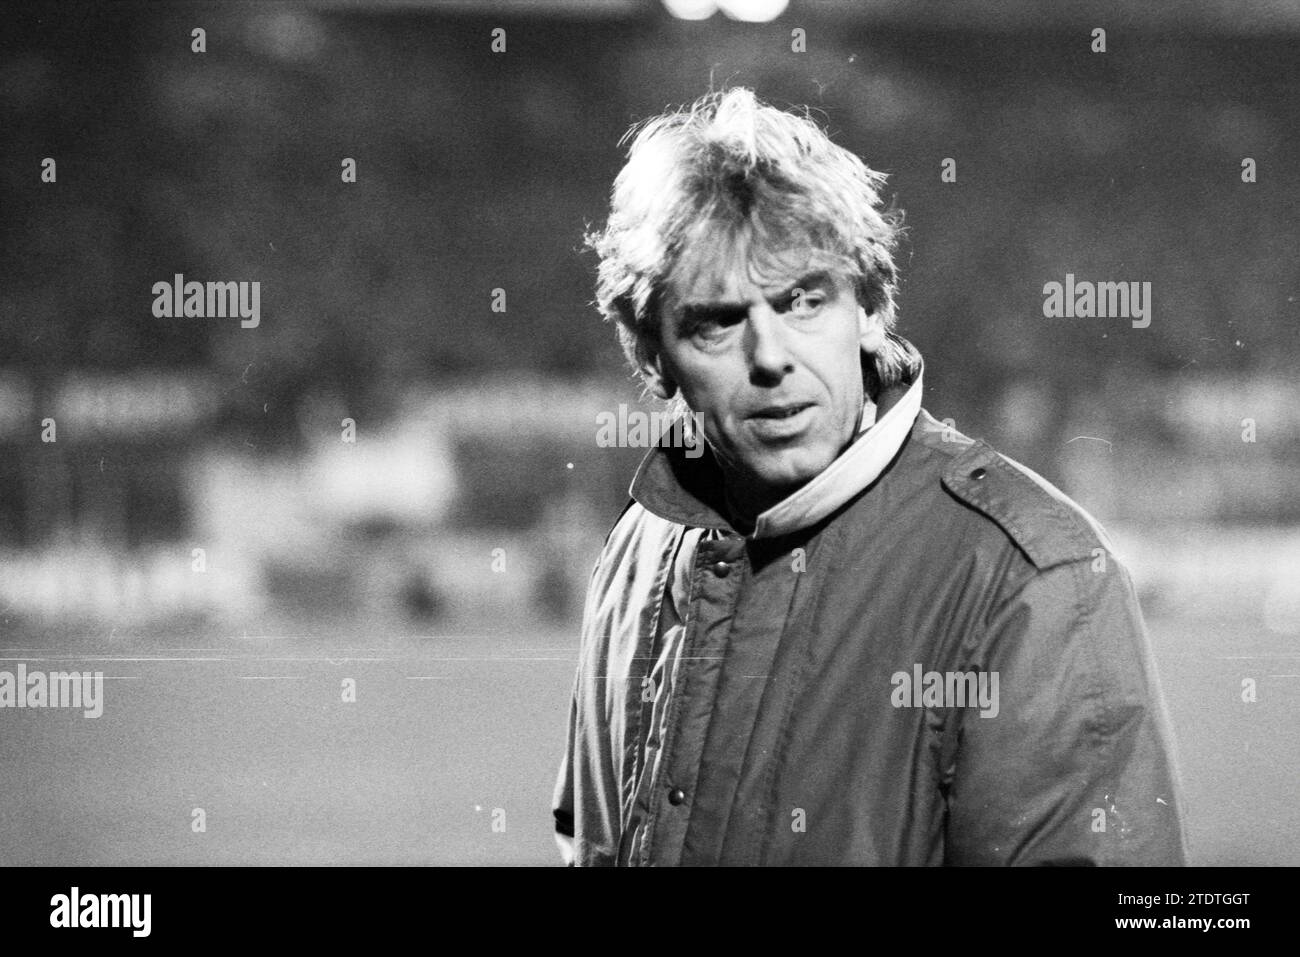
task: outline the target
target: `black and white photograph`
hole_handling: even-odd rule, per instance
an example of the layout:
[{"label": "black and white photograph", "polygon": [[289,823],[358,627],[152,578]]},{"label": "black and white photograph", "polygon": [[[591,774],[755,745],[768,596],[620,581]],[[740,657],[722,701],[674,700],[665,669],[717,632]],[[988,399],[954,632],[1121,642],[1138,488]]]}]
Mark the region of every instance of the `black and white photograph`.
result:
[{"label": "black and white photograph", "polygon": [[[334,0],[6,4],[0,47],[0,864],[19,869],[216,868],[438,866],[1277,868],[1300,861],[1300,1],[1188,0],[1175,4],[1079,0]],[[1249,928],[1250,905],[1226,879],[1200,902],[1173,883],[1137,880],[1093,915],[1231,934]],[[53,928],[148,927],[148,903],[81,880],[35,916]]]}]

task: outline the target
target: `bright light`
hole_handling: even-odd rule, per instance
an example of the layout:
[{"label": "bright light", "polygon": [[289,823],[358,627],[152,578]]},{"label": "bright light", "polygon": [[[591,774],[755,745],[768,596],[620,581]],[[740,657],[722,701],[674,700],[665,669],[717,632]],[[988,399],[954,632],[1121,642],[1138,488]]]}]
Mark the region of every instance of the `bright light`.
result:
[{"label": "bright light", "polygon": [[664,5],[674,17],[687,20],[703,20],[713,15],[717,11],[718,7],[716,0],[664,0]]},{"label": "bright light", "polygon": [[788,5],[789,0],[717,0],[718,4],[725,14],[733,19],[746,22],[766,22],[774,20],[783,13]]}]

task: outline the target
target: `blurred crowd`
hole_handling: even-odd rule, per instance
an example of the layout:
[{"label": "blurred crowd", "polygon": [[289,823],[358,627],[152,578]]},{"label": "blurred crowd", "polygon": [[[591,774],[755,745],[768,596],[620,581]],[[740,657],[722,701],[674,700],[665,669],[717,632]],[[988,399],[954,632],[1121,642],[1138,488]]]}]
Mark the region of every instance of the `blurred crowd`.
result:
[{"label": "blurred crowd", "polygon": [[[10,31],[0,63],[0,233],[0,616],[8,628],[48,636],[113,629],[288,631],[366,623],[404,631],[489,630],[535,619],[574,622],[593,558],[643,451],[598,444],[598,416],[642,400],[613,339],[591,307],[594,262],[582,250],[584,232],[601,220],[627,125],[718,84],[743,83],[778,105],[810,106],[844,144],[890,175],[887,191],[907,214],[899,329],[926,355],[927,409],[1045,474],[1136,545],[1156,539],[1194,550],[1192,528],[1278,529],[1274,549],[1241,549],[1267,591],[1300,523],[1296,310],[1297,181],[1282,172],[1300,136],[1292,119],[1300,71],[1285,39],[1113,31],[1108,59],[1069,32],[809,25],[806,52],[791,52],[789,24],[676,23],[667,18],[504,18],[508,51],[492,53],[489,17],[356,13],[328,6],[165,8],[131,4]],[[1065,276],[1152,283],[1153,322],[1141,330],[1122,320],[1045,318],[1042,287]],[[201,280],[260,281],[262,321],[252,330],[233,320],[154,317],[151,286],[178,273]],[[1165,551],[1137,572],[1172,614],[1197,572]],[[1278,628],[1300,627],[1288,592],[1276,601]],[[56,159],[57,180],[41,181],[42,158]],[[206,51],[192,50],[192,27],[205,28]],[[955,182],[940,179],[944,159],[955,160]]]}]

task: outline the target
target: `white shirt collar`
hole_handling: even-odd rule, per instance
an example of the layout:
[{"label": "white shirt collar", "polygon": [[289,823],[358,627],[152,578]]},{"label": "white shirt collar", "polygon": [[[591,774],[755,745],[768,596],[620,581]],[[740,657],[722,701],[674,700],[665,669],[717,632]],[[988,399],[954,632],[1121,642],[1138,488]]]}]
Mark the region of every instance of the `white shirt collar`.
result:
[{"label": "white shirt collar", "polygon": [[807,483],[757,517],[751,538],[768,538],[790,533],[813,524],[830,514],[873,482],[896,455],[908,435],[921,408],[922,375],[919,371],[910,387],[888,411],[877,420],[875,404],[868,398],[865,404],[859,434],[852,444],[823,471]]}]

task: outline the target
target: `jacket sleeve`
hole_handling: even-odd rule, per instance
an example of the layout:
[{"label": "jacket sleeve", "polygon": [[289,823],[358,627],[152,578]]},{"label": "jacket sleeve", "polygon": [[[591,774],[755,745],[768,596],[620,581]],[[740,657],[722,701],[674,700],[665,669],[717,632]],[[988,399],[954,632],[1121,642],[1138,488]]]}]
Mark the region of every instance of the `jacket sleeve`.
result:
[{"label": "jacket sleeve", "polygon": [[944,784],[948,799],[945,862],[960,865],[1184,865],[1186,850],[1172,740],[1138,602],[1127,570],[1108,553],[1103,560],[1075,560],[1042,570],[1032,568],[990,612],[987,630],[974,653],[981,667],[997,675],[997,713],[963,710]]},{"label": "jacket sleeve", "polygon": [[574,820],[574,790],[573,757],[577,717],[576,682],[575,689],[571,697],[564,748],[553,793],[552,806],[556,841],[565,864],[570,866],[573,862]]},{"label": "jacket sleeve", "polygon": [[[601,563],[598,558],[591,571],[584,606],[578,664],[575,673],[570,697],[564,747],[553,791],[552,804],[556,841],[565,865],[575,865],[577,855],[576,836],[577,835],[575,765],[579,732],[578,699],[582,686],[583,660],[586,638],[590,630],[594,615],[595,603],[598,597],[595,586]],[[629,504],[620,515],[626,514]]]}]

